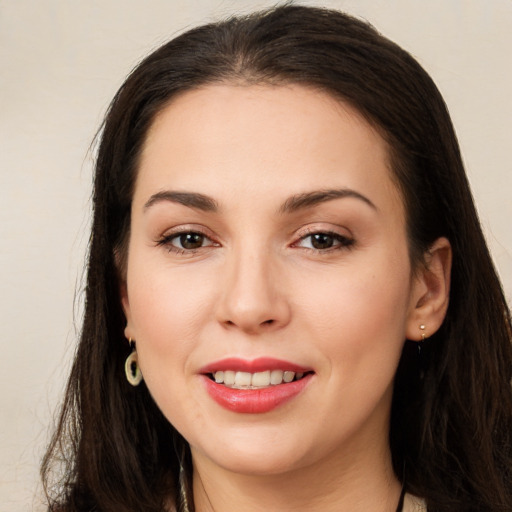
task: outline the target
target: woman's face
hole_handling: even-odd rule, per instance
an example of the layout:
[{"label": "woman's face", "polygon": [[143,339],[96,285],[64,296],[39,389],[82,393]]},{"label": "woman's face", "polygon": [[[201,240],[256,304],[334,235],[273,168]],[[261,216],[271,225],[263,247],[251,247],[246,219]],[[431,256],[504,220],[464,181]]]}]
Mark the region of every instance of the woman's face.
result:
[{"label": "woman's face", "polygon": [[350,460],[351,454],[372,453],[387,445],[392,383],[416,300],[415,284],[408,255],[403,201],[391,177],[385,141],[356,111],[323,93],[305,87],[212,85],[180,95],[157,116],[145,143],[134,194],[123,304],[127,318],[126,336],[136,340],[139,362],[146,384],[165,417],[189,440],[195,462],[251,474],[279,473],[331,460]]}]

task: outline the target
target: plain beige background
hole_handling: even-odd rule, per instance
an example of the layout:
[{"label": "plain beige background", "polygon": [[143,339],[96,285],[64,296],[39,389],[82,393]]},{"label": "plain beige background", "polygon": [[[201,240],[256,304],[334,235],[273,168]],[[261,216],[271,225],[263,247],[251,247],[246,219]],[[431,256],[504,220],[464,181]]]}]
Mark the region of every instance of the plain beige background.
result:
[{"label": "plain beige background", "polygon": [[[128,72],[146,53],[182,30],[233,13],[269,6],[275,2],[240,0],[0,0],[0,304],[2,361],[0,375],[0,511],[43,510],[38,494],[38,465],[47,439],[49,426],[63,388],[80,322],[82,268],[87,245],[92,156],[88,150],[108,103]],[[383,33],[409,50],[433,76],[448,103],[459,138],[481,218],[509,300],[512,296],[512,160],[510,154],[512,143],[512,0],[337,0],[304,2],[309,4],[334,6],[369,20]]]}]

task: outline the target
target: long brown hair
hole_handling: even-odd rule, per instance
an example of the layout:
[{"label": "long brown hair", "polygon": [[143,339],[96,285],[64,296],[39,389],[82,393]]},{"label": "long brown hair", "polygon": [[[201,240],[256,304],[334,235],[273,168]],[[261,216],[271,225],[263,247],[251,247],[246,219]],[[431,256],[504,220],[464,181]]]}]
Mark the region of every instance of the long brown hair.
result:
[{"label": "long brown hair", "polygon": [[180,511],[187,493],[191,510],[191,462],[187,443],[165,419],[153,401],[144,383],[133,389],[126,381],[122,365],[130,350],[123,336],[125,321],[120,303],[118,278],[129,235],[131,202],[140,151],[153,118],[177,93],[216,82],[243,83],[302,84],[322,90],[354,106],[388,141],[394,178],[404,197],[411,261],[421,265],[421,256],[438,237],[448,237],[454,254],[449,312],[440,330],[426,342],[419,358],[414,344],[406,341],[396,378],[390,433],[394,469],[408,491],[425,498],[430,512],[512,511],[512,354],[510,313],[481,231],[450,118],[439,91],[421,66],[406,52],[374,30],[370,25],[339,12],[315,8],[285,5],[274,9],[192,29],[153,52],[132,72],[114,98],[103,125],[96,165],[93,202],[94,212],[87,271],[86,300],[83,327],[60,418],[53,440],[43,461],[42,472],[51,511],[162,511],[170,500]]}]

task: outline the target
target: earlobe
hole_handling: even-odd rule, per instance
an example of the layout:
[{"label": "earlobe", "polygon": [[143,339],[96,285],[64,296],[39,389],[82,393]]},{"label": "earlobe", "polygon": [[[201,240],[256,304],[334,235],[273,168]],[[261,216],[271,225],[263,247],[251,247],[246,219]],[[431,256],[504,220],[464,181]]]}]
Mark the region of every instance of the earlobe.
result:
[{"label": "earlobe", "polygon": [[117,248],[114,252],[114,258],[117,271],[117,276],[119,287],[119,293],[121,304],[126,320],[126,326],[124,330],[125,339],[135,339],[135,334],[131,326],[131,311],[128,296],[128,292],[126,272],[126,265],[127,263],[126,258],[127,250],[126,243],[123,243],[122,248]]},{"label": "earlobe", "polygon": [[120,284],[120,295],[122,308],[126,319],[126,326],[124,332],[126,339],[134,339],[134,334],[131,328],[131,312],[129,303],[128,296],[126,281],[122,281]]},{"label": "earlobe", "polygon": [[406,337],[411,340],[420,341],[424,337],[428,338],[438,330],[444,319],[448,308],[449,298],[452,257],[451,243],[443,237],[436,240],[425,254],[424,262],[418,270],[414,279],[411,297],[411,306],[408,318]]}]

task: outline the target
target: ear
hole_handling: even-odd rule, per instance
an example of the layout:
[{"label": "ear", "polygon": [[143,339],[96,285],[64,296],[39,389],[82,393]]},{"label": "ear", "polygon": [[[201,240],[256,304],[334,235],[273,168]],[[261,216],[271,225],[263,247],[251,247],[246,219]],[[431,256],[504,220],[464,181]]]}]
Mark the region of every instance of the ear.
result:
[{"label": "ear", "polygon": [[[452,253],[450,242],[442,236],[434,242],[424,256],[424,263],[419,266],[414,277],[412,285],[410,308],[407,321],[406,335],[407,339],[418,341],[422,340],[422,333],[427,338],[436,332],[444,320],[448,307],[449,299]],[[423,330],[420,326],[424,326]]]},{"label": "ear", "polygon": [[128,291],[127,286],[126,279],[120,279],[120,284],[119,284],[121,303],[124,314],[126,318],[126,326],[124,330],[124,334],[127,340],[131,339],[135,341],[135,335],[133,331],[131,316],[131,311],[128,296]]}]

